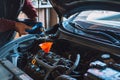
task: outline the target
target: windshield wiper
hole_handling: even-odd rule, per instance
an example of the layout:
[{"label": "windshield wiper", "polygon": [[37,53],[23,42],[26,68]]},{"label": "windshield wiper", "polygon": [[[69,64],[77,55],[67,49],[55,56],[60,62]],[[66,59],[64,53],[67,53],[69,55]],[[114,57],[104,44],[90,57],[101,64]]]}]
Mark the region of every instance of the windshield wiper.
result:
[{"label": "windshield wiper", "polygon": [[118,41],[116,38],[109,34],[110,33],[116,36],[119,36],[120,38],[120,35],[118,35],[112,31],[109,31],[105,30],[107,31],[103,30],[92,29],[88,29],[81,26],[76,23],[71,22],[69,23],[72,27],[73,26],[78,29],[86,33],[95,35],[100,36],[102,36],[106,38],[116,45],[120,45],[119,39]]}]

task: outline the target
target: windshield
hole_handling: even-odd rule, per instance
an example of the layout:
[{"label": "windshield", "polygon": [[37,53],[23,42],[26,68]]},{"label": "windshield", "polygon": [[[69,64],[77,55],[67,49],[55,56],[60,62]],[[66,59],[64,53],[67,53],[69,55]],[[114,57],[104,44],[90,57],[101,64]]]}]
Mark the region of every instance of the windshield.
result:
[{"label": "windshield", "polygon": [[81,20],[84,20],[86,22],[93,23],[99,25],[99,24],[102,25],[108,25],[105,27],[120,29],[120,12],[107,11],[101,10],[92,10],[90,11],[84,11],[80,13],[77,13],[73,15],[68,19],[71,19],[72,17],[72,22],[77,22]]}]

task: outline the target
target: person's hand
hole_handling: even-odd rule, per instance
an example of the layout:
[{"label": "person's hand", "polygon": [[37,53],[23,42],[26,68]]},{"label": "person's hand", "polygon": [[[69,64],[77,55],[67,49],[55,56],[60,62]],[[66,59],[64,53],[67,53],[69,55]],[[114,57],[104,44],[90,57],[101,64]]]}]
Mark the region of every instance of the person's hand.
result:
[{"label": "person's hand", "polygon": [[24,35],[29,33],[27,31],[26,33],[26,29],[31,29],[31,27],[25,24],[20,22],[16,22],[15,25],[15,29],[19,34],[19,36]]}]

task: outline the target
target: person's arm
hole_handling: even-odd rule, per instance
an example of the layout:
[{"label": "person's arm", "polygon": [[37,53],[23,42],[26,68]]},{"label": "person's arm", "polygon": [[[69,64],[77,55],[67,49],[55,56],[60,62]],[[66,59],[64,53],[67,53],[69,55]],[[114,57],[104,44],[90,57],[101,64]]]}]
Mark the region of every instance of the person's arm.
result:
[{"label": "person's arm", "polygon": [[14,21],[6,19],[0,18],[0,32],[4,32],[10,30],[14,30],[18,32],[20,36],[23,35],[27,34],[28,33],[24,30],[28,29],[31,29],[31,27],[26,25],[26,24],[19,22]]},{"label": "person's arm", "polygon": [[37,16],[36,10],[33,6],[30,0],[25,0],[25,2],[22,10],[28,17],[29,18],[33,20],[35,20],[35,19]]},{"label": "person's arm", "polygon": [[9,20],[1,18],[0,19],[0,32],[5,32],[6,31],[15,29],[14,26],[15,28],[15,23],[17,22]]}]

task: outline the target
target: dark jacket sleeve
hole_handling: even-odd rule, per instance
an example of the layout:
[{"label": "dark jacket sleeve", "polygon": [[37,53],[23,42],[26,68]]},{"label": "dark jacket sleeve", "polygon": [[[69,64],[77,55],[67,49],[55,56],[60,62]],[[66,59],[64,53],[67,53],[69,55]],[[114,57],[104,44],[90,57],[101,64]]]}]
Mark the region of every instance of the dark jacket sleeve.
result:
[{"label": "dark jacket sleeve", "polygon": [[8,20],[6,19],[0,18],[0,32],[4,32],[10,30],[14,30],[15,25],[15,21]]},{"label": "dark jacket sleeve", "polygon": [[34,8],[30,0],[25,0],[25,2],[22,10],[28,17],[28,18],[32,19],[36,17],[37,17],[36,9]]}]

